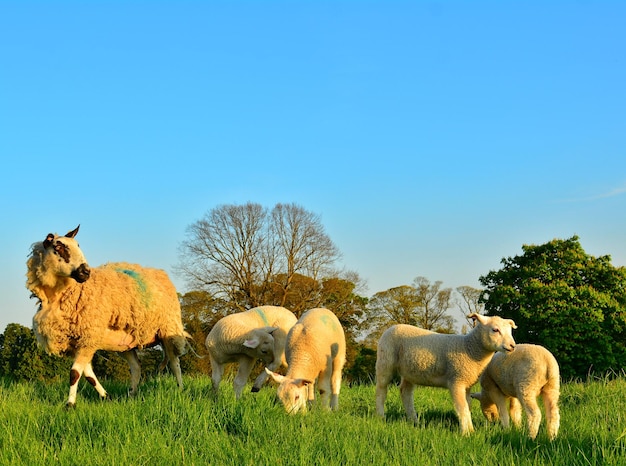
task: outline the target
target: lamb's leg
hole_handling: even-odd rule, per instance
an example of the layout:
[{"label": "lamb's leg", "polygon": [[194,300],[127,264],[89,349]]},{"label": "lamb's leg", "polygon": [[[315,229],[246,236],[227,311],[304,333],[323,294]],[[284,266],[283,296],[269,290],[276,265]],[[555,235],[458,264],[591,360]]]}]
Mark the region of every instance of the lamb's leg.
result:
[{"label": "lamb's leg", "polygon": [[527,420],[528,434],[531,439],[535,439],[537,435],[539,428],[541,420],[541,411],[537,403],[536,397],[532,394],[525,394],[521,396],[520,401],[525,411],[527,416]]},{"label": "lamb's leg", "polygon": [[[239,365],[237,374],[233,382],[234,390],[236,398],[237,400],[241,397],[243,390],[249,378],[251,372],[253,368],[255,361],[254,359],[246,356],[239,357]],[[266,373],[265,371],[262,372]]]},{"label": "lamb's leg", "polygon": [[[255,380],[252,387],[251,392],[258,392],[264,384],[270,375],[264,370],[263,370]],[[270,371],[274,372],[280,367],[281,363],[281,358],[275,358],[271,363],[266,366]]]},{"label": "lamb's leg", "polygon": [[210,355],[212,387],[213,393],[216,397],[219,392],[219,386],[224,373],[225,365],[219,363]]},{"label": "lamb's leg", "polygon": [[510,424],[510,420],[509,407],[507,404],[508,398],[501,391],[497,390],[492,390],[490,394],[493,401],[496,405],[498,414],[500,418],[501,425],[505,428],[509,428]]},{"label": "lamb's leg", "polygon": [[549,440],[554,440],[558,433],[560,422],[560,416],[558,404],[559,390],[547,390],[542,393],[542,397],[546,414],[546,420]]},{"label": "lamb's leg", "polygon": [[388,390],[388,386],[391,382],[393,374],[392,372],[387,370],[381,362],[382,358],[378,356],[376,367],[376,411],[378,416],[384,419],[385,418],[384,409]]},{"label": "lamb's leg", "polygon": [[320,400],[319,401],[322,408],[327,409],[331,408],[330,407],[331,377],[331,373],[327,367],[324,371],[319,374],[317,383],[320,396]]},{"label": "lamb's leg", "polygon": [[519,401],[516,397],[510,397],[509,402],[509,408],[510,418],[512,423],[516,428],[520,428],[522,423],[522,409],[521,405]]},{"label": "lamb's leg", "polygon": [[402,378],[400,385],[400,392],[403,405],[405,409],[406,415],[408,420],[412,422],[417,422],[417,417],[414,405],[414,398],[413,396],[415,385]]},{"label": "lamb's leg", "polygon": [[131,380],[131,387],[129,391],[129,395],[133,396],[132,395],[136,394],[138,385],[140,381],[141,375],[141,367],[140,362],[135,349],[134,349],[120,353],[128,363],[130,368]]},{"label": "lamb's leg", "polygon": [[335,361],[333,365],[333,371],[331,377],[331,395],[330,408],[335,411],[338,407],[338,400],[340,392],[342,379],[342,371],[343,365],[342,361]]},{"label": "lamb's leg", "polygon": [[95,351],[88,351],[77,354],[70,371],[70,387],[68,399],[66,405],[69,407],[75,407],[78,384],[81,377],[88,367],[90,368],[88,373],[86,375],[87,379],[96,389],[101,397],[106,397],[106,392],[97,379],[91,368],[90,363]]},{"label": "lamb's leg", "polygon": [[451,385],[450,390],[454,405],[459,421],[462,435],[467,435],[474,431],[471,416],[469,405],[467,401],[470,388],[467,388],[461,385]]}]

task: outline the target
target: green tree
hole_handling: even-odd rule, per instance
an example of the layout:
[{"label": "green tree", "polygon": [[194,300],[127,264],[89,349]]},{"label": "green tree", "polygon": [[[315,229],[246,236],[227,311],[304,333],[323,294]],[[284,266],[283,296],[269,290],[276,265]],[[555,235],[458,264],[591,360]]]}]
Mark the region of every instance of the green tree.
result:
[{"label": "green tree", "polygon": [[516,341],[540,344],[546,347],[555,355],[561,367],[561,373],[564,378],[583,377],[591,373],[604,373],[610,369],[619,370],[626,367],[626,268],[612,266],[610,256],[593,257],[585,253],[576,235],[566,240],[556,239],[542,245],[523,245],[523,255],[502,259],[503,268],[480,277],[480,282],[485,287],[484,300],[486,313],[514,319],[518,327],[514,334]]}]

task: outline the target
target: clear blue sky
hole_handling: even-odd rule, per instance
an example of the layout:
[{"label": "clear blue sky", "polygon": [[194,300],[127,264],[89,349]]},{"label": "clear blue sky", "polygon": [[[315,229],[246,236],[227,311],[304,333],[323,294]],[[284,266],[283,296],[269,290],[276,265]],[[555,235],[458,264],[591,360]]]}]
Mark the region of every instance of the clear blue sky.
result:
[{"label": "clear blue sky", "polygon": [[521,254],[521,246],[577,235],[589,255],[611,254],[614,265],[626,265],[626,1],[458,1],[405,2],[395,1],[75,1],[35,2],[23,0],[0,3],[0,201],[2,208],[0,287],[0,332],[12,321],[30,326],[36,305],[25,288],[25,264],[30,246],[52,232],[63,234],[80,223],[79,241],[92,267],[110,261],[134,262],[169,270],[180,292],[189,291],[172,271],[186,228],[218,205],[257,202],[271,209],[277,202],[295,203],[319,215],[327,232],[343,254],[341,266],[359,273],[368,283],[367,296],[424,276],[447,287],[479,286],[478,277],[500,267],[501,258]]}]

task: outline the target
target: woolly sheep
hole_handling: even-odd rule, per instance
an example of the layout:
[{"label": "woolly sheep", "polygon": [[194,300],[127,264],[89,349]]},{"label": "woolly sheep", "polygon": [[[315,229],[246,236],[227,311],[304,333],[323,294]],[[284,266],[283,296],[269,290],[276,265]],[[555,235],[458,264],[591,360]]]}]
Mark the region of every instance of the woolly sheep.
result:
[{"label": "woolly sheep", "polygon": [[[210,356],[213,386],[214,393],[217,394],[226,364],[235,362],[239,364],[238,371],[233,383],[236,398],[239,399],[257,359],[261,360],[272,370],[276,370],[282,365],[287,366],[284,353],[287,334],[297,320],[296,316],[286,308],[275,306],[261,306],[246,311],[226,316],[219,320],[208,334],[205,343]],[[253,384],[252,391],[256,392],[260,389],[269,376],[263,370]]]},{"label": "woolly sheep", "polygon": [[316,379],[320,398],[320,403],[323,408],[337,409],[342,376],[342,370],[345,363],[346,345],[344,332],[338,318],[330,310],[322,308],[315,308],[304,313],[289,333],[287,338],[286,355],[288,369],[285,377],[265,369],[279,385],[277,391],[278,396],[288,413],[295,413],[307,410],[307,402],[312,403],[314,399],[314,387]]},{"label": "woolly sheep", "polygon": [[[560,387],[560,375],[558,363],[552,353],[542,346],[529,344],[518,344],[514,352],[508,354],[496,353],[480,378],[481,392],[470,395],[480,401],[482,412],[488,420],[496,422],[500,416],[502,426],[509,428],[509,416],[515,426],[520,428],[522,415],[521,408],[526,412],[528,433],[531,439],[536,439],[541,421],[541,411],[537,403],[537,397],[541,394],[546,412],[548,436],[552,440],[557,437],[560,421],[558,403]],[[507,410],[507,401],[510,402]]]},{"label": "woolly sheep", "polygon": [[417,422],[413,399],[414,385],[441,387],[449,389],[460,424],[462,434],[467,435],[473,431],[470,409],[470,388],[477,382],[480,375],[496,351],[510,352],[516,348],[511,329],[517,327],[511,319],[473,314],[469,316],[475,321],[475,327],[466,335],[441,334],[413,326],[401,324],[392,326],[385,331],[378,342],[376,369],[376,404],[377,414],[384,418],[384,406],[387,394],[387,389],[395,373],[401,377],[400,389],[402,401],[409,421]]},{"label": "woolly sheep", "polygon": [[27,264],[27,287],[39,302],[39,307],[33,319],[33,328],[40,345],[49,353],[72,357],[74,361],[70,373],[70,388],[67,406],[75,406],[78,382],[83,374],[103,399],[108,395],[94,374],[91,362],[96,350],[119,351],[131,366],[131,394],[135,393],[140,379],[141,370],[135,349],[161,344],[180,388],[183,388],[179,358],[186,350],[188,334],[183,329],[179,300],[174,286],[164,271],[126,263],[111,263],[95,268],[90,268],[75,238],[79,227],[62,236],[50,233],[43,242],[34,243]]}]

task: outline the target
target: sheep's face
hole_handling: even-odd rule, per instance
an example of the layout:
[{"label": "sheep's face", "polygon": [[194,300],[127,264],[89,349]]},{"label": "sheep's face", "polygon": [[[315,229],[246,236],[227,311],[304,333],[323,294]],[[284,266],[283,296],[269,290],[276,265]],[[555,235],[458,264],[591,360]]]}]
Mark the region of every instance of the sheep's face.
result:
[{"label": "sheep's face", "polygon": [[306,412],[307,408],[308,390],[308,384],[311,382],[300,379],[285,379],[279,386],[277,390],[277,394],[288,414],[295,414],[299,412]]},{"label": "sheep's face", "polygon": [[496,404],[492,401],[490,397],[483,392],[477,393],[471,393],[471,398],[476,399],[480,402],[481,410],[485,418],[490,422],[497,422],[499,419],[499,415],[498,410]]},{"label": "sheep's face", "polygon": [[475,320],[477,326],[474,330],[480,332],[483,345],[486,348],[493,351],[498,351],[507,353],[512,352],[515,348],[515,342],[511,331],[517,327],[512,319],[504,319],[497,316],[492,317],[473,314],[471,317]]},{"label": "sheep's face", "polygon": [[63,237],[50,233],[43,242],[43,258],[42,263],[47,273],[51,274],[57,277],[74,278],[79,284],[84,282],[90,277],[90,269],[83,254],[77,242],[74,238],[78,231],[78,227],[74,230],[69,232]]},{"label": "sheep's face", "polygon": [[250,356],[261,360],[266,364],[271,363],[274,359],[274,336],[273,338],[272,333],[276,327],[265,327],[260,329],[254,329],[244,342],[244,346],[247,350],[246,353]]}]

